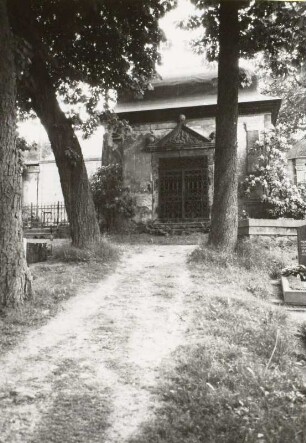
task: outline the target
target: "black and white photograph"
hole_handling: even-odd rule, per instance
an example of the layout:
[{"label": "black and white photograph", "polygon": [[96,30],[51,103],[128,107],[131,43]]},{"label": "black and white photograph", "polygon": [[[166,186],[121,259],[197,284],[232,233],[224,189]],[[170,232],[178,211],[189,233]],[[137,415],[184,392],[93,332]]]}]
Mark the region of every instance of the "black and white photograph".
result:
[{"label": "black and white photograph", "polygon": [[306,443],[306,0],[0,0],[0,443]]}]

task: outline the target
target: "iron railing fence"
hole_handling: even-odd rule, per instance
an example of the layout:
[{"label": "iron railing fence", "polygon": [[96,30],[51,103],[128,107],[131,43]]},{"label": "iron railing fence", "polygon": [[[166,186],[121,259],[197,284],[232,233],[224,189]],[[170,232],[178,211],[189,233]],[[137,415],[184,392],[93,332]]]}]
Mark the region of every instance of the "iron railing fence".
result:
[{"label": "iron railing fence", "polygon": [[68,225],[68,218],[64,203],[58,202],[57,203],[45,205],[38,205],[32,204],[23,206],[22,210],[22,214],[24,227],[47,227],[63,225]]}]

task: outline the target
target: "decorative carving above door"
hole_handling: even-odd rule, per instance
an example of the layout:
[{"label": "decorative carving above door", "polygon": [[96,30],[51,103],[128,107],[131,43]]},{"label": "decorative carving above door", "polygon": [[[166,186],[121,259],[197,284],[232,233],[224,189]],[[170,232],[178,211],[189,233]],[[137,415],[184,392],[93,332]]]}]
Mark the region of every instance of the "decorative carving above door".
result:
[{"label": "decorative carving above door", "polygon": [[148,152],[160,152],[182,150],[186,150],[198,148],[205,149],[210,149],[214,148],[214,142],[191,129],[185,125],[184,120],[179,122],[177,126],[170,132],[165,136],[160,139],[153,141],[151,137],[148,137],[148,142],[144,150]]}]

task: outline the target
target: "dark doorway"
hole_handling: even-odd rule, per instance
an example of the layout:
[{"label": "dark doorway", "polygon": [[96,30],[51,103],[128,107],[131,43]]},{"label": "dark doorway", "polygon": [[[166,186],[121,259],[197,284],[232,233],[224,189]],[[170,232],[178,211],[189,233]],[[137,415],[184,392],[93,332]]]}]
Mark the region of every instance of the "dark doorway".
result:
[{"label": "dark doorway", "polygon": [[208,167],[207,156],[202,157],[182,158],[168,158],[159,160],[159,218],[166,221],[184,220],[186,221],[191,220],[204,219],[209,217],[208,204]]}]

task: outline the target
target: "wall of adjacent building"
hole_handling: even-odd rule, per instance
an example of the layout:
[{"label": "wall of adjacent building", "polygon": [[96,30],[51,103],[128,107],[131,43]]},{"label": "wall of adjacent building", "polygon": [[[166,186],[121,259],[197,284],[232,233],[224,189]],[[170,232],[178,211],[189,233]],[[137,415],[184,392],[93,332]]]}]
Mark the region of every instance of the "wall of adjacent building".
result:
[{"label": "wall of adjacent building", "polygon": [[[64,202],[58,170],[51,150],[47,157],[36,162],[32,161],[26,162],[26,167],[23,176],[23,205],[47,205],[54,204],[58,202],[62,203]],[[80,142],[88,175],[90,177],[94,174],[101,165],[102,158],[103,128],[99,128],[93,136],[87,140],[78,137]]]}]

